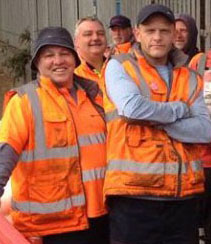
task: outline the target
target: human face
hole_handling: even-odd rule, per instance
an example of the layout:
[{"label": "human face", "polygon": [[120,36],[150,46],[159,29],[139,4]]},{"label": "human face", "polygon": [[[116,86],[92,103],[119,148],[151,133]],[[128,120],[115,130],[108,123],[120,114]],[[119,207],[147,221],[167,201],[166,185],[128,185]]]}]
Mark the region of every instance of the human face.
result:
[{"label": "human face", "polygon": [[41,75],[51,79],[57,86],[71,88],[73,83],[73,73],[76,66],[76,62],[75,58],[73,54],[68,48],[56,46],[50,46],[50,45],[42,48],[40,52],[36,62],[39,73]]},{"label": "human face", "polygon": [[111,27],[110,30],[111,35],[113,43],[116,45],[125,43],[130,41],[132,34],[132,28],[130,27],[122,28],[124,27],[113,26],[115,27]]},{"label": "human face", "polygon": [[174,43],[174,46],[179,49],[182,50],[185,48],[188,42],[189,35],[187,26],[185,24],[183,21],[178,20],[177,22],[176,20],[176,35]]},{"label": "human face", "polygon": [[84,58],[86,60],[90,58],[90,57],[94,57],[98,58],[98,57],[102,58],[107,45],[106,37],[104,27],[97,21],[92,21],[88,20],[83,22],[78,26],[78,27],[75,38],[75,46],[80,57]]},{"label": "human face", "polygon": [[165,65],[167,61],[168,54],[172,46],[175,34],[175,27],[173,23],[172,23],[162,15],[156,15],[158,16],[153,16],[148,19],[142,24],[140,24],[137,28],[135,32],[137,41],[141,43],[141,48],[146,57],[151,64],[158,65]]}]

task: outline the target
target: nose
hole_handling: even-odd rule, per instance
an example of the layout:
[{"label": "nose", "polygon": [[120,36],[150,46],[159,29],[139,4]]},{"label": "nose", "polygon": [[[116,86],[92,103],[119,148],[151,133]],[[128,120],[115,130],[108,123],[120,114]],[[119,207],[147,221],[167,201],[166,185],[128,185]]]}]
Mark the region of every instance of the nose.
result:
[{"label": "nose", "polygon": [[154,40],[160,40],[161,39],[161,35],[160,31],[155,31],[153,36]]},{"label": "nose", "polygon": [[93,33],[92,38],[92,39],[97,40],[99,39],[99,37],[98,33]]},{"label": "nose", "polygon": [[176,33],[176,37],[178,38],[182,37],[182,33],[180,29],[179,31],[177,28]]},{"label": "nose", "polygon": [[54,56],[54,63],[58,65],[59,64],[63,63],[64,60],[62,56],[63,55],[57,54]]}]

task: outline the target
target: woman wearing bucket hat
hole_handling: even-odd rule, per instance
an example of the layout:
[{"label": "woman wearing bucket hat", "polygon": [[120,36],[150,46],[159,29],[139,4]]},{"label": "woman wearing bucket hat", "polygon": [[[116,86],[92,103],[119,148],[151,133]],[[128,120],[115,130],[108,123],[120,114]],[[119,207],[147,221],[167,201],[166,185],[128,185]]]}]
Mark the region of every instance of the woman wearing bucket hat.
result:
[{"label": "woman wearing bucket hat", "polygon": [[102,191],[105,169],[105,126],[102,108],[94,102],[99,93],[96,83],[85,81],[74,74],[74,69],[79,65],[80,61],[74,47],[71,35],[65,28],[57,27],[48,27],[41,30],[36,41],[32,57],[31,68],[37,71],[37,80],[11,91],[7,95],[7,103],[2,120],[0,135],[0,195],[2,195],[4,186],[12,173],[12,216],[15,227],[33,243],[34,240],[48,244],[69,244],[82,244],[107,243],[107,232],[108,228],[106,211],[102,197]]}]

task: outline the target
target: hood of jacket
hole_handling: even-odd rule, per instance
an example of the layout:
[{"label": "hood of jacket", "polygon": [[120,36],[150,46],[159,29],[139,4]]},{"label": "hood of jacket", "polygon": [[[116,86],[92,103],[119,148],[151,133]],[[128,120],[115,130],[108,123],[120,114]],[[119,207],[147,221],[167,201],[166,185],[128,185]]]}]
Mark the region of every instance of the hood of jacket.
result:
[{"label": "hood of jacket", "polygon": [[188,41],[186,45],[183,50],[189,57],[189,61],[195,54],[197,54],[199,51],[196,45],[197,45],[198,30],[196,24],[195,20],[190,15],[184,14],[176,14],[175,17],[176,22],[178,20],[184,21],[183,22],[187,27],[189,35],[188,36]]}]

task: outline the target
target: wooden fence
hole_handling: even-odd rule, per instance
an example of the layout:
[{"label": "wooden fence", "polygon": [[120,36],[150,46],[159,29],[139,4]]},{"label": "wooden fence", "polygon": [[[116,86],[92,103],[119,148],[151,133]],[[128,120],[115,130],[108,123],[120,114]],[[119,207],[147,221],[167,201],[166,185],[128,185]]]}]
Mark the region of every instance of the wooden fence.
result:
[{"label": "wooden fence", "polygon": [[56,25],[57,26],[65,26],[72,34],[74,31],[74,26],[77,19],[89,15],[97,15],[103,22],[107,28],[110,18],[117,13],[121,13],[131,18],[133,24],[135,22],[136,16],[140,8],[150,3],[160,3],[168,6],[176,13],[187,13],[195,18],[199,30],[198,47],[204,50],[211,48],[211,0],[0,0],[0,40],[9,40],[10,45],[18,46],[18,37],[25,29],[29,29],[31,33],[32,39],[35,39],[38,31],[44,27]]}]

